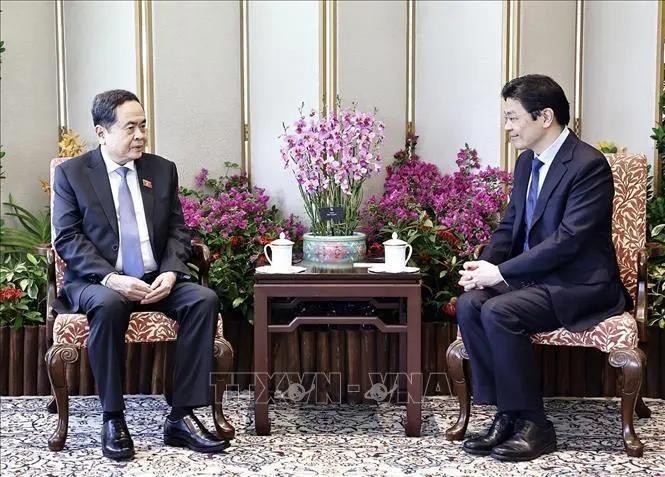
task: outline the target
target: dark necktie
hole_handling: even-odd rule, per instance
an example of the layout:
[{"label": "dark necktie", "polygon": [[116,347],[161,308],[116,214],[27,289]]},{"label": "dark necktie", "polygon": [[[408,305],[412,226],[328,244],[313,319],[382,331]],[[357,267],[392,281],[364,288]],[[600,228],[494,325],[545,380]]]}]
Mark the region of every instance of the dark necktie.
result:
[{"label": "dark necktie", "polygon": [[119,220],[121,240],[122,263],[123,273],[130,276],[141,278],[144,273],[144,268],[141,251],[141,247],[137,222],[134,206],[131,193],[127,183],[127,175],[129,168],[125,167],[121,167],[115,170],[120,175],[121,181],[118,200],[119,204]]},{"label": "dark necktie", "polygon": [[525,215],[525,230],[526,230],[524,246],[524,251],[529,250],[529,233],[531,228],[533,215],[536,205],[538,196],[539,176],[539,172],[543,164],[537,157],[532,158],[531,170],[531,181],[528,192],[527,197]]}]

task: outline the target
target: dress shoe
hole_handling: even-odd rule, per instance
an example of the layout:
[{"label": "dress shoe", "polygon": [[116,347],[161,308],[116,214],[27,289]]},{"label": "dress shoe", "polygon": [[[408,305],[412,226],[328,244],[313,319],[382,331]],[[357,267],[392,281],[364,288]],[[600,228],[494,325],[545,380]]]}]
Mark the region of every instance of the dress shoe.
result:
[{"label": "dress shoe", "polygon": [[103,423],[101,436],[102,446],[102,452],[104,456],[113,460],[123,460],[132,458],[135,454],[133,442],[130,435],[127,427],[124,418],[113,418]]},{"label": "dress shoe", "polygon": [[489,455],[494,447],[504,442],[514,434],[514,419],[505,413],[497,413],[487,433],[479,437],[467,439],[463,445],[463,450],[468,453],[474,455]]},{"label": "dress shoe", "polygon": [[197,418],[193,414],[189,414],[180,419],[173,421],[167,417],[164,426],[164,441],[165,445],[180,447],[186,447],[196,452],[209,453],[215,453],[220,452],[230,446],[229,441],[221,439],[209,432]]},{"label": "dress shoe", "polygon": [[497,446],[492,450],[491,457],[503,461],[528,461],[556,450],[556,436],[554,428],[551,422],[547,421],[548,425],[545,427],[541,427],[530,421],[518,419],[515,424],[515,434],[509,439],[502,444]]}]

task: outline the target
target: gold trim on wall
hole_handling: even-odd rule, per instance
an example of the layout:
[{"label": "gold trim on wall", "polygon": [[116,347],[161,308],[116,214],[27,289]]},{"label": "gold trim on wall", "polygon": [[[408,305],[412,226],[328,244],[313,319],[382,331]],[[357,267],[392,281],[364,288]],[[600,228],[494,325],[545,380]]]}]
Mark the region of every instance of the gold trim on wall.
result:
[{"label": "gold trim on wall", "polygon": [[583,74],[583,49],[584,27],[584,9],[585,7],[584,0],[576,0],[576,7],[575,34],[575,54],[574,77],[574,94],[573,123],[572,128],[579,138],[582,132],[582,96]]},{"label": "gold trim on wall", "polygon": [[328,58],[327,51],[328,31],[327,8],[327,0],[320,0],[319,3],[319,110],[322,115],[327,114],[328,97],[327,96],[327,76],[328,78],[327,67]]},{"label": "gold trim on wall", "polygon": [[[502,86],[509,81],[519,75],[520,28],[520,0],[504,0],[502,16],[503,17],[502,36]],[[512,171],[514,167],[514,163],[517,156],[517,152],[508,139],[504,128],[502,110],[504,108],[500,107],[501,167],[505,170]]]},{"label": "gold trim on wall", "polygon": [[337,108],[338,87],[337,85],[338,65],[338,34],[337,30],[338,8],[338,4],[337,0],[329,0],[330,9],[329,14],[330,19],[329,26],[329,50],[330,56],[329,79],[329,88],[328,92],[329,100],[329,105],[335,112]]},{"label": "gold trim on wall", "polygon": [[249,44],[248,40],[249,28],[249,0],[239,0],[240,22],[240,84],[241,106],[241,165],[241,172],[244,172],[251,184],[251,163],[250,120],[249,95],[250,91],[249,86]]},{"label": "gold trim on wall", "polygon": [[407,137],[411,134],[415,134],[415,73],[416,51],[416,0],[406,0],[407,17],[406,34],[406,99],[405,103],[406,107],[406,118],[405,133]]},{"label": "gold trim on wall", "polygon": [[329,111],[335,111],[337,107],[336,101],[338,93],[337,88],[337,0],[319,0],[319,107],[320,113],[325,115]]},{"label": "gold trim on wall", "polygon": [[58,125],[59,137],[69,127],[68,120],[68,108],[67,97],[66,74],[65,51],[64,4],[64,0],[55,0],[55,16],[56,48],[57,80],[58,102]]},{"label": "gold trim on wall", "polygon": [[[662,120],[660,109],[660,100],[663,89],[663,84],[665,81],[665,50],[665,23],[664,0],[659,0],[658,5],[657,43],[656,50],[657,54],[656,63],[656,80],[655,103],[655,124],[659,124]],[[660,190],[663,171],[657,148],[654,140],[654,191]]]},{"label": "gold trim on wall", "polygon": [[136,49],[137,93],[139,99],[143,105],[148,126],[148,139],[146,147],[147,152],[155,152],[154,94],[153,41],[152,18],[152,0],[135,0],[135,27]]}]

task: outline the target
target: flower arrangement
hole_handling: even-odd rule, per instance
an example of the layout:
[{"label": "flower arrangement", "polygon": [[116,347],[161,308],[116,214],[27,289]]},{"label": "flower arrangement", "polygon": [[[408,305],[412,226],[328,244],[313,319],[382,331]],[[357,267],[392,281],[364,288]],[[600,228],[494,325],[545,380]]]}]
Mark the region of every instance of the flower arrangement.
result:
[{"label": "flower arrangement", "polygon": [[445,314],[455,314],[449,303],[459,292],[457,272],[464,260],[470,258],[477,246],[488,241],[508,200],[507,184],[511,183],[512,175],[497,168],[481,168],[477,151],[467,145],[456,154],[458,170],[451,174],[442,174],[435,165],[421,160],[415,152],[418,136],[408,136],[405,149],[395,154],[395,161],[388,167],[383,196],[370,198],[362,214],[362,230],[367,233],[370,255],[381,255],[382,249],[381,242],[388,238],[393,231],[413,246],[412,260],[420,269],[424,276],[423,289],[423,304],[431,313],[441,308]]},{"label": "flower arrangement", "polygon": [[[357,111],[354,104],[352,108],[333,111],[326,115],[318,115],[314,110],[305,116],[301,105],[300,116],[292,125],[291,132],[285,125],[280,152],[285,168],[290,167],[296,178],[306,211],[311,223],[311,232],[315,235],[349,236],[354,233],[358,225],[358,212],[362,199],[362,185],[371,175],[379,171],[381,158],[379,148],[384,138],[384,125],[373,114]],[[320,211],[336,207],[340,213],[334,220],[322,217]]]},{"label": "flower arrangement", "polygon": [[599,141],[595,146],[598,150],[605,154],[615,154],[619,152],[623,153],[626,152],[626,147],[619,148],[614,142],[608,141]]},{"label": "flower arrangement", "polygon": [[59,150],[58,157],[74,157],[83,154],[85,151],[86,144],[72,129],[63,129],[61,132],[60,139],[58,143]]},{"label": "flower arrangement", "polygon": [[226,162],[226,174],[217,178],[209,178],[209,172],[203,168],[195,179],[196,189],[181,188],[180,199],[186,224],[201,241],[209,247],[211,252],[210,285],[217,293],[224,309],[228,311],[236,309],[251,320],[253,308],[254,269],[258,266],[265,264],[264,245],[277,238],[281,232],[297,244],[302,242],[304,227],[294,215],[283,219],[275,205],[269,206],[269,198],[263,189],[250,186],[245,175],[229,175],[229,170],[238,168],[237,164]]}]

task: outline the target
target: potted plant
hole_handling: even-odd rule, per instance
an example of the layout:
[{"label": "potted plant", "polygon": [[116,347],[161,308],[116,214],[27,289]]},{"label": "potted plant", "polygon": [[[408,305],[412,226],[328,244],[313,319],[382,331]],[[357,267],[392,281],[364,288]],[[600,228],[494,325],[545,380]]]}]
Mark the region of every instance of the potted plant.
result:
[{"label": "potted plant", "polygon": [[371,255],[381,255],[383,251],[381,243],[394,232],[413,246],[413,252],[411,262],[420,268],[423,275],[423,306],[426,311],[425,316],[433,317],[443,315],[455,316],[454,302],[460,290],[457,284],[459,268],[464,261],[471,258],[477,246],[488,241],[508,200],[507,184],[512,180],[511,175],[497,168],[481,169],[478,153],[467,145],[457,153],[458,170],[451,174],[442,174],[435,165],[421,160],[415,152],[418,136],[408,136],[405,149],[395,154],[395,161],[387,169],[384,195],[370,198],[362,215],[362,230],[368,234],[369,250]]},{"label": "potted plant", "polygon": [[301,107],[300,116],[289,129],[285,125],[282,137],[281,155],[285,168],[290,168],[296,177],[298,185],[311,226],[310,232],[304,235],[303,251],[305,261],[310,263],[347,266],[363,258],[366,252],[366,236],[357,230],[359,219],[359,210],[362,200],[362,186],[367,179],[380,170],[381,157],[379,149],[384,137],[384,125],[373,114],[357,111],[355,105],[349,109],[337,109],[321,116],[312,110],[306,117]]},{"label": "potted plant", "polygon": [[245,174],[229,175],[229,171],[238,168],[237,164],[226,162],[226,173],[218,178],[210,178],[208,170],[202,169],[195,179],[196,189],[181,188],[180,199],[186,224],[197,238],[209,247],[211,254],[209,277],[210,285],[219,296],[223,310],[228,313],[235,310],[251,321],[253,314],[253,297],[254,271],[257,266],[265,264],[263,246],[277,238],[282,232],[298,246],[301,242],[304,228],[296,216],[282,217],[276,206],[269,206],[269,197],[262,188],[250,186]]}]

